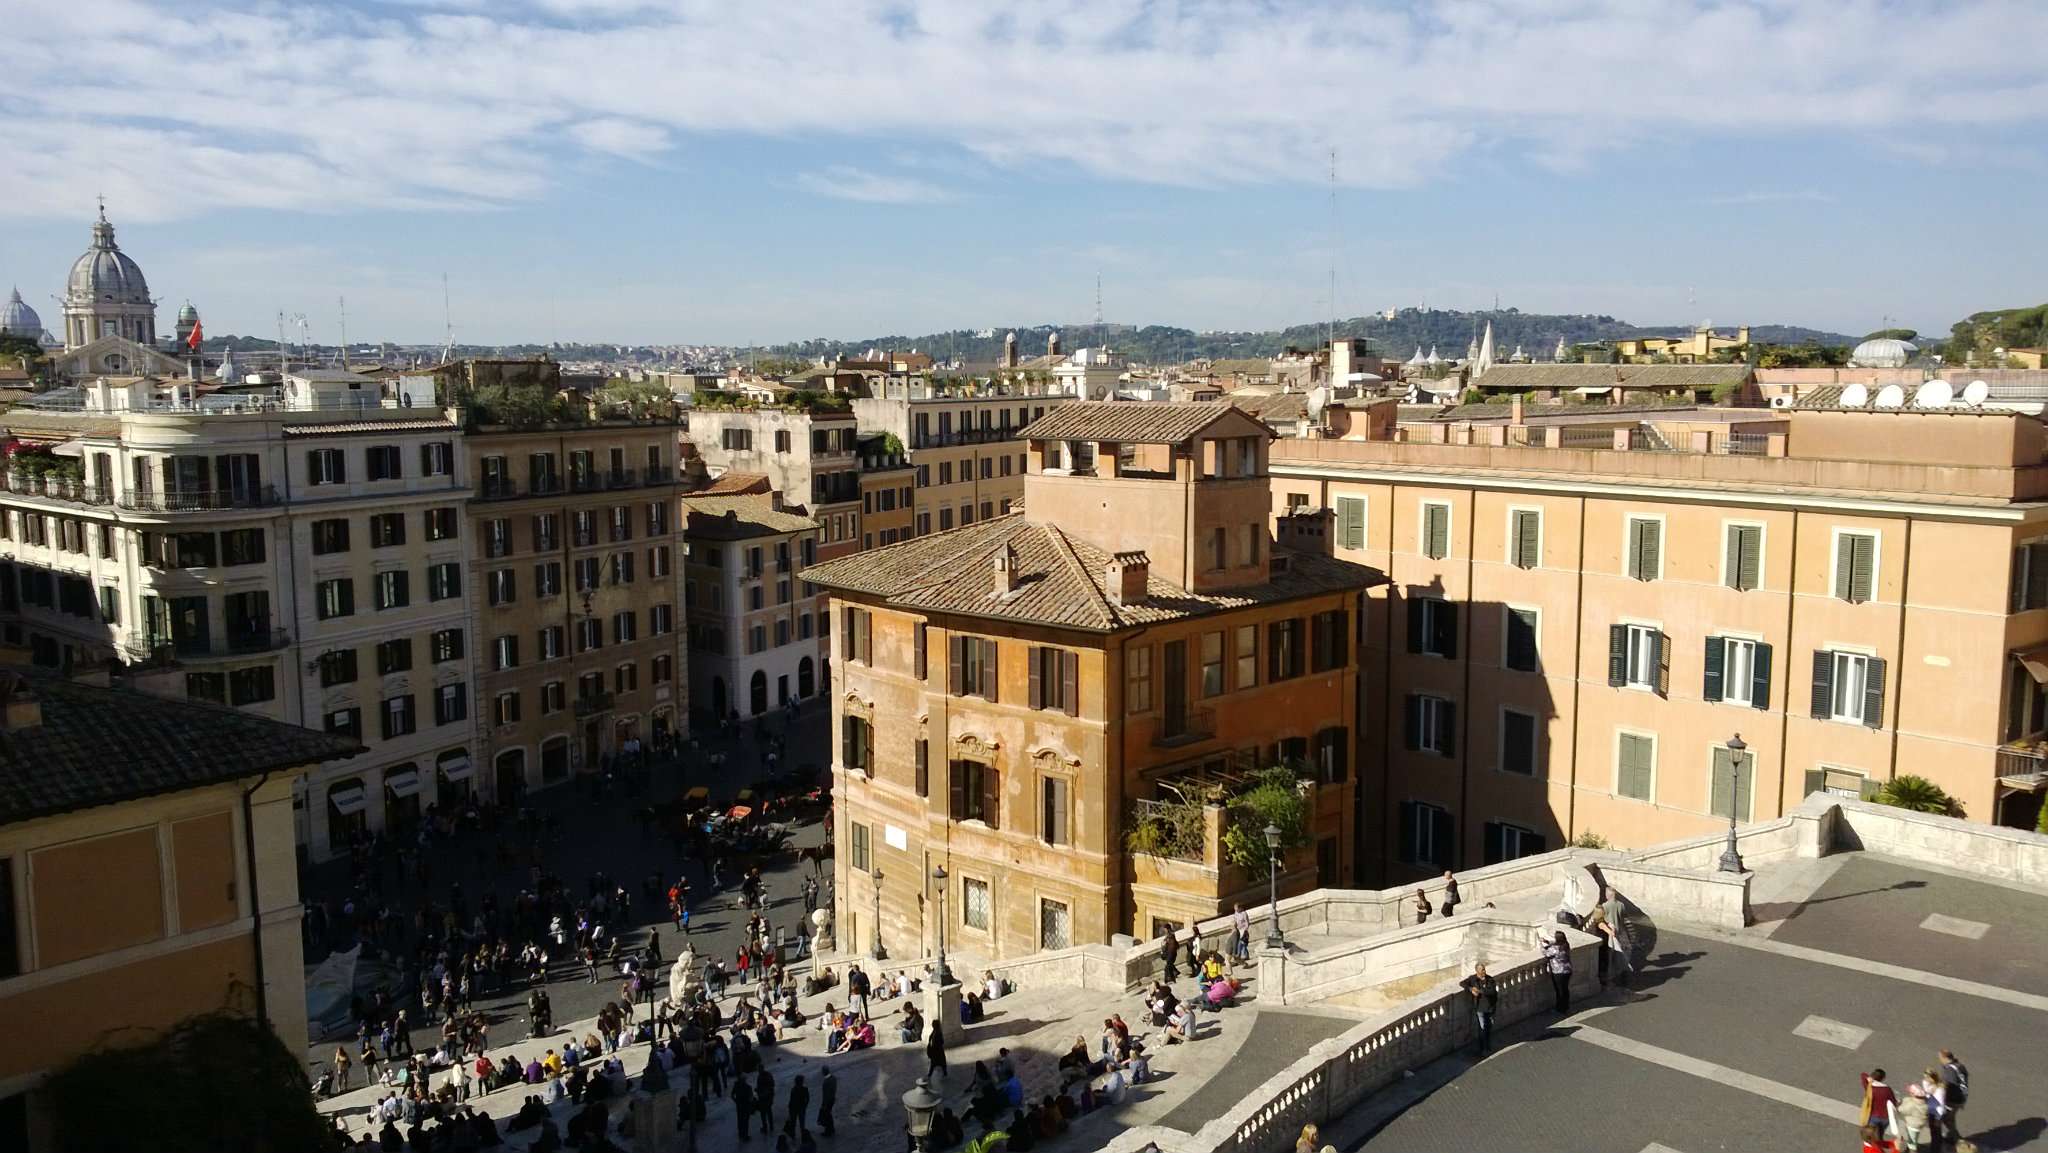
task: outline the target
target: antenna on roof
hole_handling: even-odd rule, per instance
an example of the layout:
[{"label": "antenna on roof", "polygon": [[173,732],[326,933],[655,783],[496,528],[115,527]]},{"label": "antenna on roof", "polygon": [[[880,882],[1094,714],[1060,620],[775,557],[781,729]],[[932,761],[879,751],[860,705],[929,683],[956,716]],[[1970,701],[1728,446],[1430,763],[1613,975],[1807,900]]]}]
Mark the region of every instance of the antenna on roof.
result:
[{"label": "antenna on roof", "polygon": [[1328,333],[1328,344],[1334,345],[1338,306],[1336,298],[1336,287],[1339,240],[1337,197],[1338,184],[1337,175],[1337,149],[1333,146],[1330,150],[1330,161],[1329,178],[1330,182],[1329,199],[1331,238],[1329,277],[1329,295],[1330,321]]},{"label": "antenna on roof", "polygon": [[[1094,323],[1099,329],[1104,323],[1103,317],[1101,287],[1101,275],[1098,269],[1095,278],[1095,294]],[[1098,332],[1098,340],[1103,339]]]},{"label": "antenna on roof", "polygon": [[444,347],[439,363],[448,364],[451,358],[454,339],[447,273],[442,273],[444,304]]},{"label": "antenna on roof", "polygon": [[339,366],[345,372],[349,367],[346,334],[346,308],[345,295],[338,296],[340,339]]}]

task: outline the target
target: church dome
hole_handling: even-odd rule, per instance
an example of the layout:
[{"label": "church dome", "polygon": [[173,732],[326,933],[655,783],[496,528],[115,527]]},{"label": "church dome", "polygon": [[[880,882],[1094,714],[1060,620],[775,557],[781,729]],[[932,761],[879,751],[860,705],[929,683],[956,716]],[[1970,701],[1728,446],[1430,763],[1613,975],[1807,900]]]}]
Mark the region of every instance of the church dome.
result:
[{"label": "church dome", "polygon": [[75,303],[91,302],[147,305],[151,303],[145,278],[139,266],[116,246],[113,226],[107,221],[102,208],[100,217],[94,225],[92,246],[75,262],[68,279],[68,294]]},{"label": "church dome", "polygon": [[12,336],[40,340],[44,332],[41,319],[32,307],[25,303],[17,288],[12,293],[4,307],[0,307],[0,335]]},{"label": "church dome", "polygon": [[1919,349],[1910,342],[1892,338],[1879,338],[1862,342],[1853,349],[1850,358],[1850,365],[1857,367],[1880,368],[1894,368],[1903,367]]}]

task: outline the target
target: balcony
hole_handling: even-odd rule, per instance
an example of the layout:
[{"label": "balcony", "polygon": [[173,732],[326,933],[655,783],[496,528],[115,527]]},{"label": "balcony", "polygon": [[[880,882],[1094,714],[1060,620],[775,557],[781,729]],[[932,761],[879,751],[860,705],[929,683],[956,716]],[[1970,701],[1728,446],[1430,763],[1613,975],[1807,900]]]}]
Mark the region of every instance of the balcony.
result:
[{"label": "balcony", "polygon": [[1191,744],[1210,739],[1217,733],[1214,708],[1200,706],[1176,710],[1170,706],[1163,710],[1152,740],[1153,745],[1159,747],[1172,747]]},{"label": "balcony", "polygon": [[482,501],[508,500],[517,498],[521,495],[519,485],[509,478],[488,476],[482,479],[476,494],[476,499]]},{"label": "balcony", "polygon": [[225,651],[230,654],[258,653],[281,650],[290,644],[290,634],[284,629],[271,627],[265,622],[253,622],[245,628],[231,628],[225,639]]},{"label": "balcony", "polygon": [[279,492],[274,485],[265,485],[245,489],[160,491],[152,489],[130,490],[119,495],[117,502],[120,508],[138,511],[171,513],[232,510],[276,507],[280,502]]},{"label": "balcony", "polygon": [[644,484],[650,487],[670,484],[675,481],[675,472],[674,468],[650,466],[643,471]]},{"label": "balcony", "polygon": [[2048,778],[2048,751],[2037,745],[2016,746],[2008,745],[1997,749],[1996,775],[2002,782],[2015,787],[2031,787]]},{"label": "balcony", "polygon": [[614,693],[607,691],[591,695],[578,697],[574,703],[575,717],[584,718],[612,711],[615,704]]}]

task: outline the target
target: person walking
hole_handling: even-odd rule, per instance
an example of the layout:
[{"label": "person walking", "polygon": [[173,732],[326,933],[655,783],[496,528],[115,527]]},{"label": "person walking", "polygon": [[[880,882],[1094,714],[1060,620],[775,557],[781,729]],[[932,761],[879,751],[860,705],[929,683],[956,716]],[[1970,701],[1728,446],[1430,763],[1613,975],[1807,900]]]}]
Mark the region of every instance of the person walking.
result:
[{"label": "person walking", "polygon": [[1441,914],[1446,917],[1453,915],[1455,909],[1460,902],[1458,883],[1452,871],[1446,870],[1443,877],[1445,888],[1444,897],[1441,906]]},{"label": "person walking", "polygon": [[1931,1120],[1932,1110],[1924,1086],[1917,1081],[1907,1085],[1905,1094],[1899,1097],[1895,1108],[1896,1126],[1903,1153],[1919,1153],[1924,1150],[1929,1151],[1935,1149],[1935,1135]]},{"label": "person walking", "polygon": [[1886,1074],[1884,1068],[1877,1068],[1862,1075],[1863,1096],[1860,1111],[1860,1124],[1873,1125],[1882,1130],[1889,1125],[1898,1096],[1885,1080]]},{"label": "person walking", "polygon": [[1241,902],[1234,904],[1232,920],[1232,966],[1241,966],[1249,963],[1250,919]]},{"label": "person walking", "polygon": [[1570,986],[1573,969],[1570,946],[1562,930],[1558,930],[1550,941],[1543,943],[1543,951],[1554,992],[1554,1011],[1560,1015],[1568,1014],[1570,1003]]},{"label": "person walking", "polygon": [[349,1088],[351,1058],[345,1046],[339,1044],[335,1051],[332,1063],[334,1075],[335,1092],[345,1091]]},{"label": "person walking", "polygon": [[1938,1054],[1941,1063],[1935,1069],[1943,1091],[1941,1095],[1945,1111],[1943,1119],[1944,1127],[1940,1137],[1950,1149],[1955,1148],[1960,1139],[1959,1116],[1968,1099],[1969,1091],[1967,1068],[1950,1049],[1941,1049]]},{"label": "person walking", "polygon": [[1498,1004],[1498,988],[1496,980],[1488,972],[1485,963],[1475,965],[1473,975],[1462,980],[1459,985],[1471,998],[1477,1027],[1478,1055],[1483,1058],[1490,1052],[1492,1027]]},{"label": "person walking", "polygon": [[1163,970],[1162,980],[1169,986],[1178,978],[1176,943],[1173,930],[1169,924],[1161,928],[1159,949],[1162,960]]},{"label": "person walking", "polygon": [[1413,904],[1416,915],[1416,925],[1426,924],[1434,910],[1423,888],[1417,887]]},{"label": "person walking", "polygon": [[738,1130],[738,1139],[743,1142],[750,1140],[749,1123],[755,1112],[754,1094],[750,1083],[743,1077],[736,1077],[732,1090],[732,1098]]},{"label": "person walking", "polygon": [[788,1093],[783,1133],[787,1136],[795,1136],[799,1131],[808,1132],[808,1113],[810,1101],[810,1093],[802,1075],[798,1074],[794,1078]]},{"label": "person walking", "polygon": [[765,1065],[758,1071],[754,1085],[754,1094],[756,1107],[762,1123],[762,1132],[765,1136],[773,1131],[774,1088],[774,1078]]},{"label": "person walking", "polygon": [[817,1118],[818,1128],[823,1135],[829,1137],[834,1135],[835,1129],[833,1114],[835,1109],[838,1086],[836,1075],[830,1065],[824,1068],[821,1080]]},{"label": "person walking", "polygon": [[935,1020],[929,1024],[929,1034],[926,1046],[928,1062],[927,1079],[935,1079],[943,1081],[947,1068],[944,1034],[945,1021]]},{"label": "person walking", "polygon": [[1616,980],[1625,986],[1631,984],[1633,975],[1631,957],[1632,941],[1625,922],[1626,909],[1616,890],[1610,886],[1604,889],[1602,902],[1599,910],[1619,967]]}]

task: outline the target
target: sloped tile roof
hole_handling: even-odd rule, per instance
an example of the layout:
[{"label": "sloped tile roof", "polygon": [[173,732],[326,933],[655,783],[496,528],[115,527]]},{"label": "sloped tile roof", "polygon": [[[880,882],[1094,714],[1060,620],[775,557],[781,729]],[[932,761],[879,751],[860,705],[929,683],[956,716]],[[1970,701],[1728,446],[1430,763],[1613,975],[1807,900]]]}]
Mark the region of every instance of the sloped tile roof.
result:
[{"label": "sloped tile roof", "polygon": [[1308,395],[1300,392],[1285,392],[1259,395],[1239,390],[1225,397],[1224,402],[1245,411],[1264,422],[1291,423],[1308,418]]},{"label": "sloped tile roof", "polygon": [[375,433],[433,431],[457,432],[461,427],[444,419],[424,418],[397,418],[378,420],[320,423],[288,424],[281,430],[287,438],[304,438]]},{"label": "sloped tile roof", "polygon": [[82,684],[27,670],[4,670],[0,678],[15,678],[41,702],[41,725],[0,735],[0,825],[82,809],[197,788],[360,754],[364,750],[353,741],[281,723],[227,707]]},{"label": "sloped tile roof", "polygon": [[1080,440],[1131,443],[1177,444],[1185,442],[1218,420],[1228,417],[1234,410],[1228,405],[1215,402],[1168,402],[1092,401],[1064,403],[1017,432],[1020,439]]},{"label": "sloped tile roof", "polygon": [[686,536],[727,540],[805,531],[815,527],[816,523],[810,516],[775,507],[772,493],[748,493],[728,495],[688,495],[681,499],[687,519]]},{"label": "sloped tile roof", "polygon": [[703,487],[686,494],[692,496],[736,495],[768,492],[772,487],[770,478],[764,474],[729,471],[713,479]]},{"label": "sloped tile roof", "polygon": [[[1363,589],[1382,583],[1385,578],[1374,569],[1318,554],[1278,551],[1287,558],[1287,567],[1262,585],[1216,592],[1189,592],[1152,572],[1145,601],[1132,606],[1111,603],[1105,576],[1111,554],[1052,525],[1028,520],[1020,511],[974,524],[806,567],[804,578],[827,588],[879,597],[892,606],[923,612],[940,612],[1104,632],[1347,589]],[[993,559],[1005,546],[1017,549],[1018,588],[1006,596],[995,592]]]},{"label": "sloped tile roof", "polygon": [[1711,388],[1725,384],[1741,384],[1750,378],[1751,368],[1745,364],[1507,364],[1494,366],[1472,381],[1479,388],[1493,390],[1565,389],[1583,387],[1671,388]]}]

